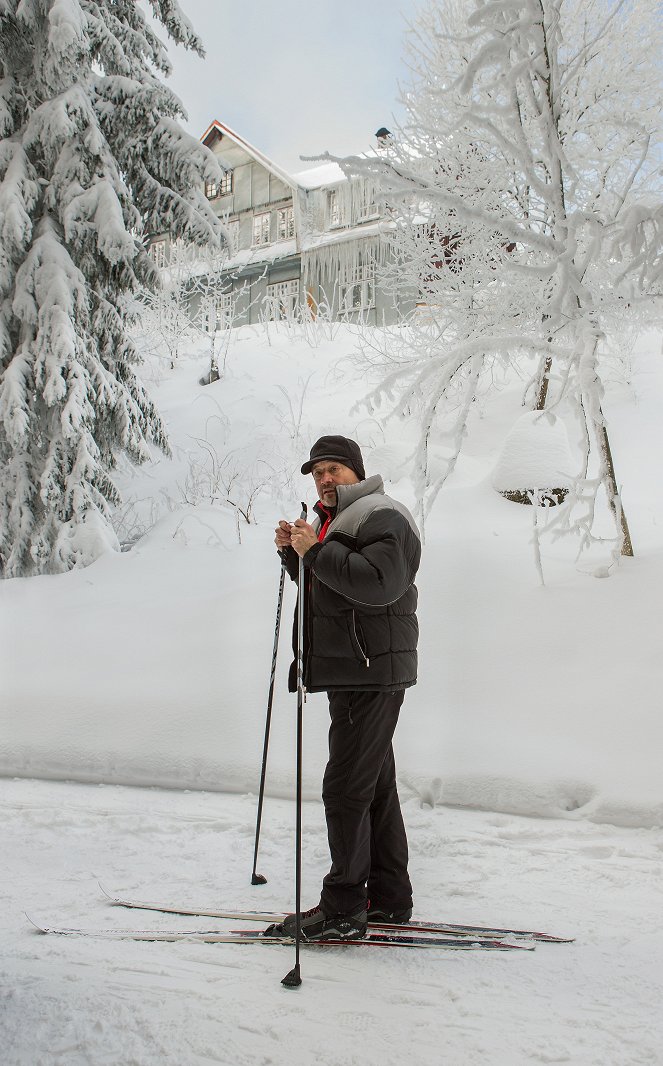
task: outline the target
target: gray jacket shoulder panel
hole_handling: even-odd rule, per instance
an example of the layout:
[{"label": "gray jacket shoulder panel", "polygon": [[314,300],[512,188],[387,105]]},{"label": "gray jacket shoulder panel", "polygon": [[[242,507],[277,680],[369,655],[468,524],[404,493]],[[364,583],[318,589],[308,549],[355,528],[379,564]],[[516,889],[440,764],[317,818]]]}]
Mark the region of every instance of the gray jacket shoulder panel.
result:
[{"label": "gray jacket shoulder panel", "polygon": [[383,493],[373,493],[360,498],[341,511],[330,524],[327,535],[336,532],[357,538],[362,524],[369,515],[380,509],[397,511],[407,520],[416,536],[420,539],[419,530],[413,517],[407,508],[402,504]]}]

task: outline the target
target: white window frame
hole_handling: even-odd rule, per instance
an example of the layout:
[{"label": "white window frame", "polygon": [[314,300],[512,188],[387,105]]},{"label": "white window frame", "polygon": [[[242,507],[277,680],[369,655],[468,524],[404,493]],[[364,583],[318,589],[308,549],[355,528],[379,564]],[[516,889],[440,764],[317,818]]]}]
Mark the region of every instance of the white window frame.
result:
[{"label": "white window frame", "polygon": [[337,189],[331,189],[328,193],[328,206],[329,224],[330,228],[338,227],[341,225],[339,195]]},{"label": "white window frame", "polygon": [[271,212],[261,212],[254,214],[252,222],[253,226],[252,235],[252,247],[259,247],[267,245],[271,243]]},{"label": "white window frame", "polygon": [[288,281],[267,283],[266,305],[269,319],[277,321],[293,317],[298,310],[300,293],[300,280],[296,278]]},{"label": "white window frame", "polygon": [[340,285],[340,310],[344,315],[369,310],[375,307],[375,267],[373,263],[365,263],[357,269],[353,279]]},{"label": "white window frame", "polygon": [[356,219],[359,223],[378,220],[379,218],[379,208],[375,202],[371,202],[370,204],[359,205],[357,209]]},{"label": "white window frame", "polygon": [[205,195],[208,200],[213,200],[224,196],[231,195],[233,191],[233,170],[227,170],[222,173],[222,177],[217,181],[205,181]]},{"label": "white window frame", "polygon": [[233,192],[233,170],[228,170],[223,173],[221,180],[218,183],[218,190],[217,195],[222,197],[223,196],[231,195]]},{"label": "white window frame", "polygon": [[166,242],[164,238],[151,243],[148,252],[154,263],[157,268],[162,269],[166,267]]},{"label": "white window frame", "polygon": [[294,207],[291,205],[277,210],[277,240],[281,241],[291,239],[295,237]]}]

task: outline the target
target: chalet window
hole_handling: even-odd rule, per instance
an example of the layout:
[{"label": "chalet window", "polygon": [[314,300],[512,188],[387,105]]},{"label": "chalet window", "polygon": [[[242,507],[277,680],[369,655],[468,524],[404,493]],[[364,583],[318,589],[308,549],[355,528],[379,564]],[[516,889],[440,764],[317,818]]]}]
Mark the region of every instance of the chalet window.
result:
[{"label": "chalet window", "polygon": [[299,300],[299,279],[294,279],[290,281],[268,284],[267,288],[266,307],[268,317],[272,320],[280,320],[292,317],[296,313]]},{"label": "chalet window", "polygon": [[356,221],[361,222],[378,219],[379,215],[378,207],[373,197],[373,193],[364,183],[354,190],[355,213]]},{"label": "chalet window", "polygon": [[252,244],[254,247],[270,244],[271,212],[265,212],[254,215],[253,220],[253,237]]},{"label": "chalet window", "polygon": [[339,226],[341,222],[340,215],[340,208],[338,190],[332,189],[328,194],[328,214],[330,227]]},{"label": "chalet window", "polygon": [[233,190],[233,171],[229,170],[224,172],[220,180],[205,183],[205,194],[208,199],[212,200],[222,196],[230,195]]},{"label": "chalet window", "polygon": [[233,190],[233,170],[225,171],[218,185],[218,196],[224,196],[232,194]]},{"label": "chalet window", "polygon": [[148,249],[148,253],[153,260],[156,267],[160,268],[164,268],[166,264],[166,260],[165,256],[166,250],[166,244],[165,240],[159,240],[152,243]]},{"label": "chalet window", "polygon": [[295,235],[294,212],[293,207],[287,207],[278,210],[277,214],[278,220],[277,231],[278,235],[277,240],[285,240],[293,238]]},{"label": "chalet window", "polygon": [[358,268],[352,281],[340,286],[340,309],[342,313],[349,313],[367,310],[375,306],[375,269],[373,263],[367,263]]}]

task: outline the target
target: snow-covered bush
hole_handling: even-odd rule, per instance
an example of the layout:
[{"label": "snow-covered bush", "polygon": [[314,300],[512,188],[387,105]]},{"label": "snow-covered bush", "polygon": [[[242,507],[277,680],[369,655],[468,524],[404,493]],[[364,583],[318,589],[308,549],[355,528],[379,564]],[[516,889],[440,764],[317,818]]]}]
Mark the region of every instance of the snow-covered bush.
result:
[{"label": "snow-covered bush", "polygon": [[[138,354],[129,333],[135,293],[158,284],[158,275],[143,245],[142,234],[167,231],[191,242],[220,244],[223,230],[203,194],[203,181],[219,177],[215,156],[179,127],[182,105],[157,76],[170,71],[165,49],[134,0],[4,0],[0,7],[0,570],[6,576],[65,570],[116,544],[108,523],[109,505],[119,500],[110,473],[122,453],[138,464],[150,456],[150,443],[168,451],[165,428],[135,373]],[[175,0],[152,0],[151,9],[174,41],[202,53],[201,44]]]}]

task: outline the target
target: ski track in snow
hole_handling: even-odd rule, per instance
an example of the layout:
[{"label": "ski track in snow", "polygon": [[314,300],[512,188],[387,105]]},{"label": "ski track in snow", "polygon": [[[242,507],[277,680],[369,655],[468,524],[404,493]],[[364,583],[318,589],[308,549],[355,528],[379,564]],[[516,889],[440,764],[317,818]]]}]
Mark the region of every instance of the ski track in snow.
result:
[{"label": "ski track in snow", "polygon": [[[263,889],[250,887],[256,797],[22,780],[1,780],[0,799],[5,874],[0,878],[2,937],[0,1028],[3,1066],[286,1066],[401,1066],[402,1062],[484,1066],[566,1063],[582,1066],[659,1066],[662,1059],[663,934],[662,831],[421,806],[414,797],[404,802],[418,915],[460,921],[523,925],[577,936],[576,944],[544,946],[525,956],[341,949],[302,950],[302,988],[286,991],[279,982],[294,962],[291,948],[127,942],[48,938],[32,932],[23,913],[53,925],[227,928],[234,923],[128,911],[105,904],[97,885],[99,879],[112,891],[183,903],[279,909],[292,903],[294,804],[269,798],[266,805],[259,868],[270,880]],[[322,805],[307,802],[304,813],[304,906],[314,903],[327,860]]]}]

